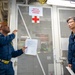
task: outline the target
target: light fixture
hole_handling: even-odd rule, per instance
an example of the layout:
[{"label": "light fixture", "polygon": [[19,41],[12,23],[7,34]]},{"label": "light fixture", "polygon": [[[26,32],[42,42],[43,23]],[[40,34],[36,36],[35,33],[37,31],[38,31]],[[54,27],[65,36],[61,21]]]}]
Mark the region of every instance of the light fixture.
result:
[{"label": "light fixture", "polygon": [[39,0],[37,1],[41,3],[41,4],[45,4],[47,0]]}]

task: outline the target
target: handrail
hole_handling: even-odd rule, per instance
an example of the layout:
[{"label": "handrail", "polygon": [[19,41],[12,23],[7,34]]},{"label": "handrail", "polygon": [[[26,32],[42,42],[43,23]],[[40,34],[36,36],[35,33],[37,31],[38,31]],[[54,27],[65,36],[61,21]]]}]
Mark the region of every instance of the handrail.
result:
[{"label": "handrail", "polygon": [[70,67],[66,66],[66,68],[71,75],[75,75],[75,74]]}]

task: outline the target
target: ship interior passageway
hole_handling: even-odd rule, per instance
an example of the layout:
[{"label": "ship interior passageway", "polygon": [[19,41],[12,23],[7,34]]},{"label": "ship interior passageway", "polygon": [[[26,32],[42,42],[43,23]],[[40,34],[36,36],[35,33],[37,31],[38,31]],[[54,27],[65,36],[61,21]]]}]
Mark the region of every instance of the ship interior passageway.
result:
[{"label": "ship interior passageway", "polygon": [[[66,67],[68,63],[67,59],[68,47],[68,38],[70,34],[70,30],[67,25],[66,21],[68,17],[73,16],[75,16],[75,8],[74,4],[70,3],[75,1],[70,0],[61,0],[59,1],[60,3],[51,3],[51,0],[15,0],[0,0],[0,22],[5,21],[7,21],[9,26],[10,26],[11,31],[14,31],[12,30],[17,29],[18,31],[16,35],[16,37],[14,41],[13,39],[13,44],[15,49],[22,48],[20,47],[25,46],[25,43],[26,39],[36,39],[38,40],[37,51],[37,55],[30,55],[24,54],[18,58],[12,59],[13,65],[15,71],[15,75],[71,75],[67,68]],[[60,5],[61,1],[66,3],[66,5],[63,4],[63,3]],[[37,15],[33,15],[37,12],[39,13]],[[33,11],[35,12],[32,12]]]}]

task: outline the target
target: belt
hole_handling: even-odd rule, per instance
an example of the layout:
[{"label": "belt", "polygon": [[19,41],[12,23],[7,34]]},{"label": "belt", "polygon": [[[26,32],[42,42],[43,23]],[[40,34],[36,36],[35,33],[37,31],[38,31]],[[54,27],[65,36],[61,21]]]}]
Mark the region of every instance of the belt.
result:
[{"label": "belt", "polygon": [[0,59],[0,61],[4,63],[5,64],[7,64],[11,61]]}]

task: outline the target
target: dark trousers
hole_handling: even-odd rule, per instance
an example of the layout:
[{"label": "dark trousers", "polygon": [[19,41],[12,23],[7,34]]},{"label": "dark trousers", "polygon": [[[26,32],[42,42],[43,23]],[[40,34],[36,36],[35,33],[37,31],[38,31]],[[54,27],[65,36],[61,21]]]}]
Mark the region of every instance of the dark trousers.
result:
[{"label": "dark trousers", "polygon": [[14,70],[13,69],[12,62],[9,62],[9,64],[5,64],[2,62],[0,62],[0,75],[14,75]]}]

